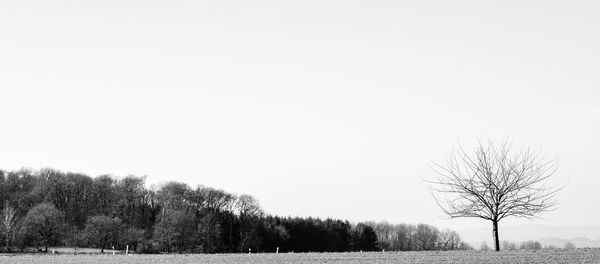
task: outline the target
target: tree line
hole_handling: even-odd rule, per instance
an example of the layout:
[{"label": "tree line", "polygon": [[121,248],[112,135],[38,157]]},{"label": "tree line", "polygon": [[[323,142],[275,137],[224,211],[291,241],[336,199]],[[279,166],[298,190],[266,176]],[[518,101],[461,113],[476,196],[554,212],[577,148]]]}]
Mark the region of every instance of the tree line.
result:
[{"label": "tree line", "polygon": [[[532,240],[516,242],[514,241],[502,240],[500,246],[501,250],[506,250],[510,251],[519,250],[540,250],[544,249],[555,250],[561,248],[567,250],[572,250],[577,248],[574,243],[568,240],[564,245],[560,246],[555,245],[551,244],[547,245],[544,245],[538,241]],[[486,251],[491,249],[490,245],[489,247],[486,242],[482,242],[481,247],[480,245],[480,250]]]},{"label": "tree line", "polygon": [[378,238],[378,247],[387,251],[415,251],[438,250],[471,250],[473,248],[462,240],[457,232],[450,230],[440,230],[433,226],[425,224],[420,224],[416,225],[410,224],[392,224],[385,222],[366,222],[366,224],[372,227]]},{"label": "tree line", "polygon": [[454,231],[439,231],[434,227],[426,225],[392,225],[384,223],[365,223],[351,224],[348,220],[273,216],[265,213],[256,199],[248,194],[238,195],[200,185],[193,188],[182,182],[169,182],[147,188],[144,177],[128,176],[119,178],[108,175],[92,177],[80,173],[64,172],[49,168],[37,170],[23,169],[13,171],[0,171],[0,207],[1,211],[0,232],[2,252],[22,251],[32,247],[44,251],[53,246],[92,247],[102,249],[124,249],[128,247],[132,252],[145,253],[215,253],[252,252],[330,252],[394,250],[443,250],[468,249]]}]

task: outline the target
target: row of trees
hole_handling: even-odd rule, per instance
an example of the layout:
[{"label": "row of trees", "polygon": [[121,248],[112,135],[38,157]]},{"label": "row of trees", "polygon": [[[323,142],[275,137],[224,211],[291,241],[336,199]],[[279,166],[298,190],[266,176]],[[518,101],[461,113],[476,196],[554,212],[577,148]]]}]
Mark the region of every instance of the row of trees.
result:
[{"label": "row of trees", "polygon": [[[144,177],[130,176],[118,178],[107,175],[92,177],[78,173],[63,172],[53,169],[43,169],[36,171],[23,169],[16,171],[0,171],[0,206],[2,216],[0,226],[0,234],[3,251],[21,250],[33,246],[47,251],[48,246],[95,247],[103,250],[109,248],[122,249],[128,246],[135,252],[189,252],[206,253],[229,252],[273,252],[278,250],[282,252],[334,252],[349,251],[458,249],[461,247],[439,247],[439,242],[443,233],[432,227],[426,226],[436,233],[435,246],[416,244],[407,248],[392,247],[381,239],[381,226],[361,223],[353,225],[347,221],[331,219],[279,217],[265,214],[256,199],[249,195],[236,195],[205,186],[191,187],[184,183],[172,182],[146,188]],[[397,237],[396,243],[414,244]],[[415,229],[417,233],[422,231],[418,225]]]},{"label": "row of trees", "polygon": [[[530,240],[526,241],[518,242],[503,240],[500,245],[501,250],[534,250],[549,249],[553,250],[561,248],[554,245],[547,245],[543,246],[539,241]],[[562,247],[563,249],[572,250],[576,248],[575,244],[569,241],[565,243]],[[480,247],[480,250],[485,250],[483,251],[491,250],[490,246],[485,242],[483,242]]]},{"label": "row of trees", "polygon": [[374,230],[378,239],[378,247],[387,251],[411,251],[434,250],[465,250],[472,249],[470,245],[461,240],[460,236],[455,231],[449,230],[440,230],[435,227],[425,224],[411,225],[413,224],[392,224],[385,222],[368,222],[367,225],[371,226]]}]

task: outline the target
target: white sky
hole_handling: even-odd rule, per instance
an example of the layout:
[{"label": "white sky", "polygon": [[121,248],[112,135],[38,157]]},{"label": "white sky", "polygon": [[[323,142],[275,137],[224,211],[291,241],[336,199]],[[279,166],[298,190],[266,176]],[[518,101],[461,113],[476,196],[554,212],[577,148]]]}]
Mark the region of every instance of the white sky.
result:
[{"label": "white sky", "polygon": [[470,147],[478,137],[513,138],[516,145],[528,145],[560,160],[560,169],[553,180],[569,185],[559,194],[560,209],[544,215],[538,223],[578,225],[597,224],[600,180],[600,33],[600,1],[180,1],[49,1],[1,0],[0,11],[0,169],[52,167],[63,170],[83,172],[93,176],[105,173],[147,175],[150,184],[173,180],[216,187],[231,192],[256,195],[266,211],[273,214],[344,218],[352,221],[385,220],[392,222],[423,222],[456,229],[489,224],[479,220],[444,220],[421,177],[432,177],[431,161],[441,161],[459,143]]}]

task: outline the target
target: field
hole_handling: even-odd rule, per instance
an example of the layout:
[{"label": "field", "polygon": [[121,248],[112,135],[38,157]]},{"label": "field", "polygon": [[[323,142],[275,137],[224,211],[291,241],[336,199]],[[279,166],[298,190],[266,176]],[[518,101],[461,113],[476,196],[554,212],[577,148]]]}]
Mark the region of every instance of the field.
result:
[{"label": "field", "polygon": [[272,263],[294,264],[307,263],[351,263],[376,263],[380,264],[395,263],[483,263],[580,263],[600,263],[600,249],[581,249],[577,250],[552,250],[530,251],[484,252],[479,251],[445,252],[406,252],[346,253],[316,253],[244,254],[223,254],[203,255],[199,254],[181,255],[120,255],[104,254],[68,255],[32,254],[0,255],[0,263],[29,263],[33,264],[42,263],[127,263],[152,264],[156,263],[165,264],[171,263],[178,264],[204,263],[208,264],[225,263],[263,264]]}]

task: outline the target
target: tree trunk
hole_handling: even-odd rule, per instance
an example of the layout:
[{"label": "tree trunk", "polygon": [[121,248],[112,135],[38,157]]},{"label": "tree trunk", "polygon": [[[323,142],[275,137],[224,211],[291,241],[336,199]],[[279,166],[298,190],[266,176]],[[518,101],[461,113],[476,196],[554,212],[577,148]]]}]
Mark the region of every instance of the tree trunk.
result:
[{"label": "tree trunk", "polygon": [[241,215],[240,216],[240,239],[239,237],[240,243],[240,253],[244,253],[244,249],[243,232],[243,221]]},{"label": "tree trunk", "polygon": [[228,251],[234,252],[236,251],[232,248],[232,244],[233,222],[234,221],[233,214],[232,215],[232,216],[230,220],[229,235],[229,247]]},{"label": "tree trunk", "polygon": [[493,220],[493,234],[495,246],[495,250],[498,251],[500,251],[500,245],[498,233],[498,222],[497,220]]}]

